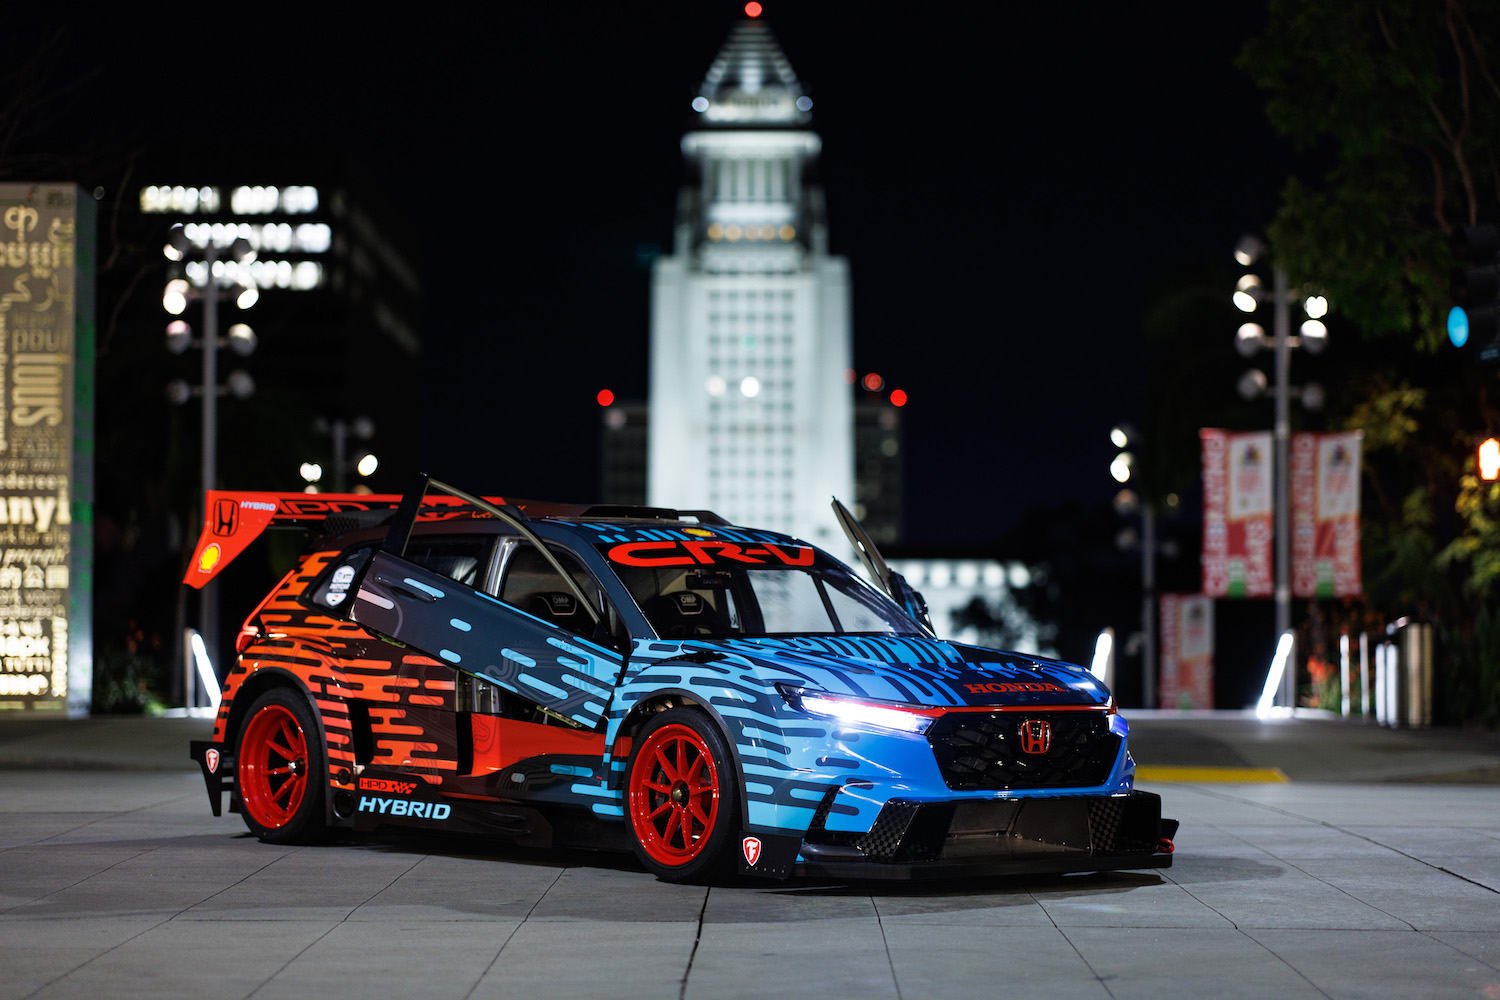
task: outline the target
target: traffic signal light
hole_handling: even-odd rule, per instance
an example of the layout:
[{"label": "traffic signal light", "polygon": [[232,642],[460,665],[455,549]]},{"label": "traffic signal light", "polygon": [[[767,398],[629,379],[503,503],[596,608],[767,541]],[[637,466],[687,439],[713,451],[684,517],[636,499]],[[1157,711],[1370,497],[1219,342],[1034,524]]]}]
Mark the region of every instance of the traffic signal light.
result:
[{"label": "traffic signal light", "polygon": [[1451,289],[1457,304],[1450,309],[1447,322],[1448,335],[1451,342],[1479,364],[1500,364],[1500,232],[1495,225],[1482,224],[1460,228],[1454,235],[1454,248],[1470,265],[1454,270]]}]

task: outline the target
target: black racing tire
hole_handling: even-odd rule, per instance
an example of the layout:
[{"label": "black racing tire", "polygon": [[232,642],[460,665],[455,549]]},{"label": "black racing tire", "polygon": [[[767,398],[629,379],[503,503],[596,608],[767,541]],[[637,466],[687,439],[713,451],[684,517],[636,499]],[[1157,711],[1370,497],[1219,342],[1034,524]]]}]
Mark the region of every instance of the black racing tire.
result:
[{"label": "black racing tire", "polygon": [[240,728],[236,749],[236,787],[241,814],[249,830],[265,842],[283,844],[316,842],[326,837],[325,806],[328,789],[327,755],[319,728],[305,697],[283,686],[266,691],[253,702]]},{"label": "black racing tire", "polygon": [[626,821],[637,857],[650,872],[667,882],[700,883],[727,874],[735,858],[732,848],[740,826],[740,781],[727,741],[711,717],[696,708],[676,707],[656,714],[637,734],[626,778]]}]

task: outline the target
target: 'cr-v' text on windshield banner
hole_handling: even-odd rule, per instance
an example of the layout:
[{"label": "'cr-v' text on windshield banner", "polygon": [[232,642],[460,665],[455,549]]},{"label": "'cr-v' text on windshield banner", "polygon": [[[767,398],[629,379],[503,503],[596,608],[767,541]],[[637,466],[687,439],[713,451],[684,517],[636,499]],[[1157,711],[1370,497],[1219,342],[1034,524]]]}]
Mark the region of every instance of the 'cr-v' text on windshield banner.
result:
[{"label": "'cr-v' text on windshield banner", "polygon": [[91,584],[92,571],[93,343],[94,200],[70,185],[50,184],[0,184],[0,428],[0,710],[66,711],[73,716],[87,713],[92,687]]}]

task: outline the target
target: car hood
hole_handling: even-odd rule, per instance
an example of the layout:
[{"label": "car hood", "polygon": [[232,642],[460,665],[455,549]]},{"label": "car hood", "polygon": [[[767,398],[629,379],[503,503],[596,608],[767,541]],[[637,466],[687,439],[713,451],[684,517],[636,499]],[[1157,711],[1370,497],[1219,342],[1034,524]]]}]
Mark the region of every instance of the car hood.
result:
[{"label": "car hood", "polygon": [[835,694],[937,707],[987,706],[1108,705],[1111,696],[1105,686],[1080,666],[1015,653],[914,636],[816,636],[686,641],[682,644],[683,655],[695,659],[719,656],[747,660],[765,679]]}]

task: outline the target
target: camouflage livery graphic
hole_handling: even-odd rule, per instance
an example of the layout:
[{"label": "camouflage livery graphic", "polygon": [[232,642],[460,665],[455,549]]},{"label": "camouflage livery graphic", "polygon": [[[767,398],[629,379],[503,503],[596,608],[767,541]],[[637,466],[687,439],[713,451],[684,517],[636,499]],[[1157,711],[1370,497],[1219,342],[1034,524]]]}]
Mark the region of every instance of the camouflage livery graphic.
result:
[{"label": "camouflage livery graphic", "polygon": [[922,608],[919,594],[891,586],[899,605],[834,559],[794,538],[725,524],[707,512],[582,507],[487,500],[429,481],[406,497],[211,493],[207,524],[188,576],[201,585],[267,528],[287,524],[316,531],[305,554],[244,623],[211,740],[193,744],[217,815],[223,794],[263,840],[298,842],[329,828],[417,827],[503,838],[525,845],[570,844],[633,850],[647,869],[668,880],[703,880],[731,868],[779,879],[800,873],[860,878],[1168,866],[1175,821],[1162,820],[1157,797],[1134,790],[1127,726],[1100,682],[1074,665],[942,641],[903,608]]}]

